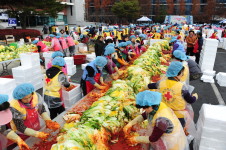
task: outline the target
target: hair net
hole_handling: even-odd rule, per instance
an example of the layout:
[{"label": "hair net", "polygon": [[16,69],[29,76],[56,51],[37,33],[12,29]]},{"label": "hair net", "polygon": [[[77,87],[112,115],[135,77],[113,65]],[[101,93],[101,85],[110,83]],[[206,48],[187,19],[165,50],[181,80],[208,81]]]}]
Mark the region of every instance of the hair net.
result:
[{"label": "hair net", "polygon": [[218,32],[217,29],[214,29],[214,32]]},{"label": "hair net", "polygon": [[9,97],[7,96],[9,95],[1,94],[0,95],[0,105],[4,103],[5,102],[7,102]]},{"label": "hair net", "polygon": [[82,33],[80,36],[80,38],[81,40],[84,36]]},{"label": "hair net", "polygon": [[127,45],[132,45],[132,42],[130,41],[126,41],[126,45],[129,46]]},{"label": "hair net", "polygon": [[171,38],[170,43],[174,42],[178,39],[176,37],[172,37],[172,40]]},{"label": "hair net", "polygon": [[55,37],[55,35],[53,34],[48,35],[51,37]]},{"label": "hair net", "polygon": [[102,56],[97,56],[99,57],[95,57],[97,58],[93,61],[95,61],[95,65],[102,67],[104,67],[107,63],[107,59],[106,58]]},{"label": "hair net", "polygon": [[61,33],[58,33],[55,35],[60,36],[61,36]]},{"label": "hair net", "polygon": [[177,61],[175,61],[171,62],[171,63],[167,70],[166,75],[168,77],[176,77],[183,67],[183,64],[181,62]]},{"label": "hair net", "polygon": [[118,47],[123,47],[123,46],[122,42],[118,44]]},{"label": "hair net", "polygon": [[38,42],[38,40],[35,40],[31,43],[33,44],[37,44]]},{"label": "hair net", "polygon": [[155,31],[158,33],[160,33],[160,30]]},{"label": "hair net", "polygon": [[52,58],[59,57],[63,57],[65,55],[61,52],[59,51],[55,51],[57,52],[52,53]]},{"label": "hair net", "polygon": [[56,36],[57,39],[58,37],[58,39],[62,37],[60,36]]},{"label": "hair net", "polygon": [[106,56],[115,52],[115,48],[112,46],[106,46],[104,54]]},{"label": "hair net", "polygon": [[183,60],[187,60],[188,58],[185,54],[185,53],[179,50],[175,50],[173,53],[173,56],[177,58],[178,59]]},{"label": "hair net", "polygon": [[162,94],[158,92],[148,91],[150,90],[146,90],[142,92],[141,92],[136,95],[136,104],[142,106],[148,106],[159,105],[161,101],[162,97],[161,99]]},{"label": "hair net", "polygon": [[144,34],[139,34],[139,37],[143,39],[146,39],[146,35]]},{"label": "hair net", "polygon": [[130,41],[133,37],[134,38],[136,39],[136,36],[135,35],[131,35],[130,37]]},{"label": "hair net", "polygon": [[70,36],[66,34],[65,36],[64,34],[64,37],[68,37]]},{"label": "hair net", "polygon": [[65,62],[64,58],[60,57],[55,57],[52,62],[52,65],[58,66],[62,66],[60,67],[65,66]]},{"label": "hair net", "polygon": [[107,46],[115,47],[115,44],[113,43],[109,43]]},{"label": "hair net", "polygon": [[35,90],[33,85],[29,83],[24,83],[19,85],[14,89],[13,94],[14,99],[18,100],[21,99],[30,94]]}]

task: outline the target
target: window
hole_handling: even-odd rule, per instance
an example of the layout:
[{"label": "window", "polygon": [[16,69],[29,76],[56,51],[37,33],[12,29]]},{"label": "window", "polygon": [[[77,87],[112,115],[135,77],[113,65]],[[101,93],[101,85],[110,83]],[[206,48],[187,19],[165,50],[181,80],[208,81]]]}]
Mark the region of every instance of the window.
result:
[{"label": "window", "polygon": [[206,5],[200,5],[200,12],[204,12],[205,8],[204,10],[205,6]]},{"label": "window", "polygon": [[185,14],[187,15],[191,15],[192,7],[191,5],[186,5],[185,8]]},{"label": "window", "polygon": [[207,3],[207,0],[200,0],[200,3]]}]

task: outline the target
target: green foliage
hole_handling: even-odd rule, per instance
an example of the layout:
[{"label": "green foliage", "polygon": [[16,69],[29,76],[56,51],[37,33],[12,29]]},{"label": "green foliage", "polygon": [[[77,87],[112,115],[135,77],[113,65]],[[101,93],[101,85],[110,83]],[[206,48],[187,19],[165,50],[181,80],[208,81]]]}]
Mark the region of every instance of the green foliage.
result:
[{"label": "green foliage", "polygon": [[111,11],[117,16],[120,18],[133,19],[137,19],[135,18],[139,17],[139,12],[140,8],[138,0],[125,0],[127,1],[123,1],[115,2],[113,6],[112,7]]},{"label": "green foliage", "polygon": [[7,12],[8,13],[10,17],[19,17],[20,20],[23,28],[26,28],[26,25],[27,17],[33,15],[43,15],[41,16],[47,15],[53,17],[57,17],[57,13],[61,11],[64,7],[65,6],[61,4],[55,0],[37,0],[39,1],[33,0],[2,0],[4,1],[0,1],[0,6],[4,6],[3,7],[8,9]]}]

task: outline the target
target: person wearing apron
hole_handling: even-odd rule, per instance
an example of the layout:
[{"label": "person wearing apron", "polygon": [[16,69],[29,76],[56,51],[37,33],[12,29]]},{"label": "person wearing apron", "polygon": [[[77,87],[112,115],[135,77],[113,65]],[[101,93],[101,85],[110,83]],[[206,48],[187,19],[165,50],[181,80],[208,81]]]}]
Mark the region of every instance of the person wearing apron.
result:
[{"label": "person wearing apron", "polygon": [[193,119],[194,113],[192,108],[190,104],[195,103],[198,98],[197,92],[191,95],[188,89],[180,80],[182,78],[184,70],[184,67],[182,63],[177,61],[173,61],[170,65],[167,70],[166,75],[167,78],[160,81],[156,83],[152,83],[148,85],[149,90],[150,89],[159,89],[159,92],[162,93],[162,102],[163,102],[174,111],[175,114],[178,118],[181,123],[181,124],[185,131],[186,135],[190,135],[194,137],[195,137],[196,133],[195,125]]},{"label": "person wearing apron", "polygon": [[47,112],[46,112],[42,97],[37,93],[36,93],[33,85],[29,83],[22,83],[24,84],[17,85],[13,92],[13,97],[14,99],[10,101],[11,110],[13,117],[12,121],[10,123],[12,129],[19,134],[19,135],[22,139],[26,139],[30,136],[39,138],[43,140],[46,140],[50,134],[43,132],[38,131],[41,129],[40,122],[40,115],[43,120],[45,120],[46,126],[48,128],[54,130],[56,130],[60,128],[60,126],[57,122],[53,122],[50,118]]},{"label": "person wearing apron", "polygon": [[117,55],[117,57],[113,59],[114,62],[118,68],[120,68],[124,66],[128,66],[130,64],[128,62],[124,60],[122,51],[124,51],[125,47],[125,45],[124,47],[125,42],[122,42],[117,45],[119,46],[115,48]]},{"label": "person wearing apron", "polygon": [[[138,116],[127,124],[123,129],[126,138],[129,145],[135,145],[141,143],[146,144],[150,144],[151,147],[155,150],[189,150],[189,149],[186,137],[183,131],[183,129],[179,121],[172,110],[168,107],[165,103],[161,102],[162,98],[162,94],[158,92],[155,92],[147,90],[137,94],[136,99],[136,106],[137,108],[141,108],[146,111],[145,112]],[[148,126],[147,131],[144,136],[129,134],[132,132],[130,132],[133,126],[144,121],[144,120],[148,120]]]},{"label": "person wearing apron", "polygon": [[184,69],[184,73],[180,80],[183,84],[184,82],[186,86],[189,87],[189,79],[190,81],[189,77],[190,77],[189,73],[189,69],[188,64],[186,60],[188,59],[188,56],[185,55],[185,53],[179,50],[175,50],[173,53],[173,58],[175,58],[171,61],[177,61],[182,62]]},{"label": "person wearing apron", "polygon": [[29,149],[28,145],[12,130],[7,128],[6,124],[8,124],[12,119],[12,113],[9,108],[10,108],[10,105],[8,101],[8,95],[0,94],[0,117],[1,115],[2,119],[0,119],[0,150],[6,150],[7,146],[8,139],[9,140],[10,140],[17,143],[20,149]]},{"label": "person wearing apron", "polygon": [[[119,79],[118,78],[121,74],[122,76],[122,72],[120,71],[119,70],[115,63],[113,62],[113,58],[118,57],[114,55],[118,55],[115,52],[114,44],[110,44],[105,47],[105,51],[104,55],[107,59],[107,62],[106,69],[109,74],[113,80]],[[117,76],[114,76],[114,73],[117,72]]]},{"label": "person wearing apron", "polygon": [[51,43],[51,47],[50,45],[49,49],[53,49],[53,51],[61,51],[62,49],[62,48],[59,41],[60,36],[56,36],[52,34],[48,35],[50,36],[52,40]]},{"label": "person wearing apron", "polygon": [[64,58],[60,57],[55,57],[52,62],[52,67],[46,70],[45,82],[44,91],[44,100],[46,104],[47,104],[50,111],[50,115],[51,119],[55,118],[56,116],[64,111],[65,111],[62,100],[61,99],[61,94],[62,86],[64,86],[66,88],[70,87],[70,83],[68,81],[67,77],[62,71],[63,66],[66,64]]},{"label": "person wearing apron", "polygon": [[[52,60],[50,60],[47,65],[47,69],[51,68],[52,66],[52,61],[54,58],[59,57],[64,57],[64,54],[62,52],[58,51],[57,51],[53,53],[52,54]],[[66,65],[62,67],[62,73],[63,71],[66,76],[67,74],[67,65],[65,64]]]},{"label": "person wearing apron", "polygon": [[81,88],[82,86],[84,96],[93,90],[95,87],[99,89],[104,89],[106,88],[106,84],[104,83],[102,75],[102,71],[105,66],[107,63],[107,59],[103,56],[97,56],[95,60],[89,63],[84,70],[83,73],[81,81]]}]

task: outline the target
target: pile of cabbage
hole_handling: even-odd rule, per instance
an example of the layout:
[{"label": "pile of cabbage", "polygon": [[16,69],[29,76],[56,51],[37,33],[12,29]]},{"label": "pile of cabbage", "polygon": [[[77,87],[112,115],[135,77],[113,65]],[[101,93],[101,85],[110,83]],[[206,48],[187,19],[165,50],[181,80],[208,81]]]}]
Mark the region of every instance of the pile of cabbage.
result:
[{"label": "pile of cabbage", "polygon": [[160,66],[160,61],[159,57],[161,56],[160,50],[160,46],[156,47],[152,47],[150,48],[134,62],[134,64],[127,68],[128,76],[126,80],[117,80],[112,82],[112,87],[106,92],[104,96],[98,99],[98,101],[94,102],[89,109],[85,111],[81,117],[79,122],[65,123],[63,129],[65,133],[57,138],[57,143],[52,146],[51,150],[83,149],[86,150],[108,150],[108,142],[112,139],[110,138],[120,132],[125,125],[131,120],[141,113],[139,111],[135,106],[135,98],[137,93],[146,89],[147,84],[151,82],[151,77],[161,72]]}]

